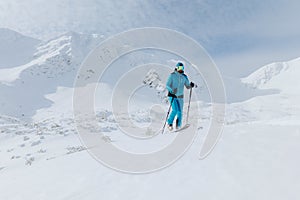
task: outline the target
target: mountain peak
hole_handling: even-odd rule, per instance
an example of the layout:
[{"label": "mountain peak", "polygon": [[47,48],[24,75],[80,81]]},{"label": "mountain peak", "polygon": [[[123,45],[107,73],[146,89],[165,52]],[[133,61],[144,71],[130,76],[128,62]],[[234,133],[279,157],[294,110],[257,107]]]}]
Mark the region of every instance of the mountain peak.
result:
[{"label": "mountain peak", "polygon": [[10,40],[23,39],[32,40],[38,42],[40,42],[40,40],[27,36],[23,35],[23,34],[13,30],[6,28],[0,28],[0,41],[2,42],[4,40]]},{"label": "mountain peak", "polygon": [[[241,79],[242,82],[254,88],[265,89],[278,89],[284,92],[295,92],[295,86],[299,85],[299,79],[298,77],[300,73],[300,58],[297,58],[287,62],[278,62],[274,63],[264,66],[251,74],[247,77]],[[300,89],[296,89],[297,91]]]}]

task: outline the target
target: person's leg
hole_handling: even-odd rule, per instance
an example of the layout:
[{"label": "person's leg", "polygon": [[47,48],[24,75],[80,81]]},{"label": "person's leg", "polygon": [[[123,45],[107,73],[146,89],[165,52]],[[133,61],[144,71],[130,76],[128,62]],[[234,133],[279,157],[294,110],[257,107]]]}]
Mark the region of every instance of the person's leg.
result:
[{"label": "person's leg", "polygon": [[177,111],[177,124],[176,124],[178,128],[181,127],[182,123],[183,106],[183,98],[177,98],[176,101],[178,110]]},{"label": "person's leg", "polygon": [[179,107],[178,108],[178,103],[175,102],[177,102],[176,99],[178,98],[174,98],[173,103],[172,101],[172,97],[169,97],[169,101],[172,102],[171,108],[172,106],[172,111],[169,116],[168,121],[167,121],[169,125],[172,124],[173,124],[174,119],[177,114]]}]

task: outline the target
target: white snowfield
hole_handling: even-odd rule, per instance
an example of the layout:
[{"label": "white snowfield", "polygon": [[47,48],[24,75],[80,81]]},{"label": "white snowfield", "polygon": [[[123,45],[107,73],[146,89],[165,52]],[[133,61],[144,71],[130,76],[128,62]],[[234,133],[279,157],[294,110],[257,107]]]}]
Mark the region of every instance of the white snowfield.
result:
[{"label": "white snowfield", "polygon": [[[85,146],[80,142],[74,120],[72,102],[74,78],[82,60],[90,50],[104,39],[100,35],[83,35],[71,32],[46,42],[26,42],[28,38],[11,31],[9,34],[17,35],[22,44],[32,50],[31,61],[27,55],[13,65],[1,66],[0,77],[0,200],[96,200],[101,199],[110,200],[129,199],[133,200],[148,199],[163,200],[167,199],[178,200],[186,199],[191,200],[226,200],[265,200],[300,199],[300,156],[300,90],[300,58],[283,63],[277,63],[264,66],[247,77],[226,82],[226,87],[234,87],[238,85],[251,93],[244,96],[242,101],[234,101],[226,105],[226,116],[223,134],[212,153],[205,160],[199,160],[199,153],[209,127],[211,117],[211,104],[193,96],[190,117],[199,121],[197,128],[198,134],[189,150],[175,164],[154,173],[135,175],[118,172],[104,166],[91,157]],[[98,126],[94,127],[88,120],[81,124],[84,128],[103,134],[102,140],[130,152],[145,153],[156,151],[171,143],[178,133],[158,135],[148,140],[136,140],[122,133],[114,115],[120,115],[121,123],[131,129],[129,120],[139,126],[147,126],[152,120],[148,109],[153,103],[158,104],[165,109],[153,112],[158,119],[164,118],[168,105],[164,103],[161,94],[164,90],[159,72],[151,71],[144,80],[149,86],[151,81],[152,88],[145,87],[141,81],[142,89],[149,92],[143,93],[131,101],[130,119],[125,113],[113,112],[109,99],[114,86],[106,82],[97,83],[96,100],[95,107]],[[231,99],[241,99],[239,92],[231,94]],[[144,135],[149,136],[154,134],[150,129]],[[86,77],[92,76],[93,71],[87,71]],[[198,103],[200,111],[195,108]],[[187,109],[185,104],[184,117]],[[6,48],[0,44],[0,49]],[[6,39],[8,33],[5,29]]]}]

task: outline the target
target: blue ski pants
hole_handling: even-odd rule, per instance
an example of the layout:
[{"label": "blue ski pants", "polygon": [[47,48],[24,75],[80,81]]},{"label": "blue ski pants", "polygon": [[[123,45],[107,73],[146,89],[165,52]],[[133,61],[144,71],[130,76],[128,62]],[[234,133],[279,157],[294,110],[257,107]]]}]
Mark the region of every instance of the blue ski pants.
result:
[{"label": "blue ski pants", "polygon": [[167,122],[169,123],[167,124],[173,124],[174,119],[177,115],[177,126],[180,127],[181,127],[182,123],[183,104],[184,104],[183,98],[174,98],[173,103],[172,101],[172,97],[169,97],[170,104],[172,102],[171,108],[172,106],[172,111],[169,117]]}]

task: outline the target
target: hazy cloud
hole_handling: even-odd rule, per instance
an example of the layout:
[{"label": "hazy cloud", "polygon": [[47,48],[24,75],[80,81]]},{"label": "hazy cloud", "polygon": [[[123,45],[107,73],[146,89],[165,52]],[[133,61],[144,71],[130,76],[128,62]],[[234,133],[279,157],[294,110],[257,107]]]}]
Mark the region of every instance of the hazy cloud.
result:
[{"label": "hazy cloud", "polygon": [[224,1],[220,0],[172,0],[150,0],[140,1],[128,0],[124,1],[88,0],[84,1],[76,0],[58,0],[48,1],[32,0],[28,1],[16,0],[0,0],[0,27],[6,27],[34,37],[47,39],[70,30],[79,32],[92,33],[101,33],[108,36],[131,28],[147,26],[158,26],[175,29],[185,33],[199,41],[209,52],[213,58],[224,61],[224,70],[226,64],[225,60],[235,58],[240,61],[231,63],[238,69],[237,63],[248,65],[245,60],[241,60],[241,55],[248,55],[251,59],[251,63],[256,67],[263,63],[257,57],[262,57],[261,53],[265,52],[270,55],[271,50],[274,57],[268,61],[290,58],[296,52],[300,52],[300,28],[298,21],[300,17],[300,2],[295,0],[286,1],[280,0],[251,0],[247,1],[233,0]]}]

